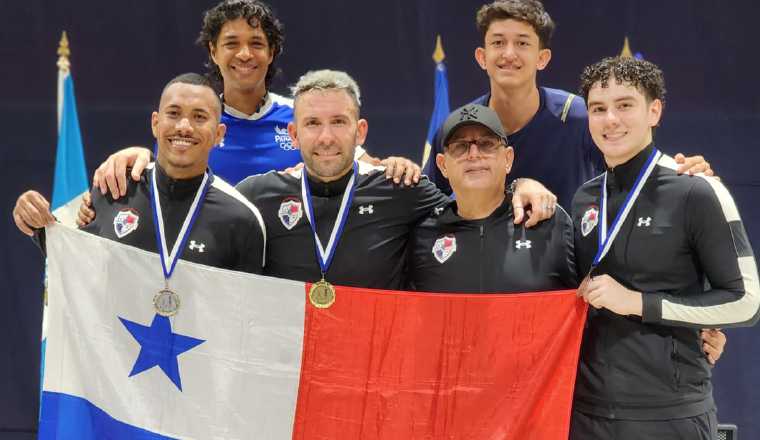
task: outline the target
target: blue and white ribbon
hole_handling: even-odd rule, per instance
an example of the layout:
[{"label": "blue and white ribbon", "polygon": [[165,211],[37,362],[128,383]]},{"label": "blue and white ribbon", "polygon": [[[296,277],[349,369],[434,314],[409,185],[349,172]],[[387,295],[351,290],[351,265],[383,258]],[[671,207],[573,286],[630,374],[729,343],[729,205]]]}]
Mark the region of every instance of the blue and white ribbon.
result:
[{"label": "blue and white ribbon", "polygon": [[176,264],[182,253],[194,223],[197,218],[209,187],[212,179],[212,175],[210,170],[206,171],[192,203],[172,248],[171,252],[168,252],[168,248],[166,240],[163,216],[162,215],[159,192],[157,186],[157,164],[155,164],[151,175],[150,198],[153,214],[154,226],[158,249],[167,286]]},{"label": "blue and white ribbon", "polygon": [[303,202],[305,206],[305,211],[314,236],[317,257],[323,277],[330,265],[347,220],[355,189],[355,183],[358,172],[358,164],[354,160],[353,169],[353,173],[347,184],[335,222],[328,242],[326,248],[322,243],[318,235],[313,210],[312,197],[307,175],[306,168],[302,172],[301,186]]},{"label": "blue and white ribbon", "polygon": [[621,228],[647,180],[653,171],[662,153],[654,147],[652,152],[639,173],[631,191],[628,194],[623,204],[618,211],[608,233],[607,222],[607,172],[604,173],[602,185],[602,190],[600,208],[600,215],[598,241],[598,249],[592,263],[592,269],[598,266],[601,261],[609,251],[613,242]]}]

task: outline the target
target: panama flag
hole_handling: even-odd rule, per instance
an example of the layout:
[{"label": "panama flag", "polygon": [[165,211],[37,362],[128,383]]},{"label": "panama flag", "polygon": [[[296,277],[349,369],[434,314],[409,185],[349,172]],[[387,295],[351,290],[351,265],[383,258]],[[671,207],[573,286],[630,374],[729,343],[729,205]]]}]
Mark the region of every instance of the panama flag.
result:
[{"label": "panama flag", "polygon": [[316,309],[308,300],[308,284],[222,270],[179,261],[169,287],[179,296],[179,312],[170,318],[157,314],[153,299],[164,283],[159,256],[56,224],[47,229],[50,285],[48,350],[39,431],[40,439],[147,439],[162,438],[235,439],[529,439],[548,440],[567,438],[575,373],[586,307],[571,291],[512,295],[434,294],[385,291],[338,287],[333,306]]}]

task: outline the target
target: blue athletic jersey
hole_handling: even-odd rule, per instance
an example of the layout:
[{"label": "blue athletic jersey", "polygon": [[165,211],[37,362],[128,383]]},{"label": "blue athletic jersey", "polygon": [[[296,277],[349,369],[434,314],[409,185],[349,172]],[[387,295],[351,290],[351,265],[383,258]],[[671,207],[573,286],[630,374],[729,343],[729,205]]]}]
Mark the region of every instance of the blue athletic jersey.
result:
[{"label": "blue athletic jersey", "polygon": [[[562,90],[539,87],[540,105],[537,113],[528,124],[518,131],[508,135],[508,141],[515,151],[515,160],[508,179],[524,177],[535,179],[543,184],[558,197],[558,202],[563,206],[570,206],[575,191],[583,183],[604,171],[603,159],[592,139],[588,127],[588,119],[585,104],[581,98]],[[433,141],[433,150],[424,170],[429,177],[442,191],[450,193],[451,189],[446,178],[442,176],[435,163],[435,154],[443,151],[439,132]],[[488,106],[491,94],[487,94],[473,101],[474,103]]]},{"label": "blue athletic jersey", "polygon": [[209,161],[209,166],[217,176],[234,185],[250,175],[262,174],[272,170],[282,170],[301,162],[299,150],[292,145],[291,139],[287,132],[287,124],[293,120],[293,101],[270,92],[266,102],[260,112],[247,119],[232,115],[228,108],[222,113],[221,121],[227,128],[225,136],[220,144],[211,150]]}]

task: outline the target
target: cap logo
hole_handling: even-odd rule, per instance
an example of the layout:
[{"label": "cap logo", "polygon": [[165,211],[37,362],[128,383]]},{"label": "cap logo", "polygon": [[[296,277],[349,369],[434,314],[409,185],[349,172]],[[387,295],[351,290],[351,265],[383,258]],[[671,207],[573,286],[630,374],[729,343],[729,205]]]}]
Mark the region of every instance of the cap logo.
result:
[{"label": "cap logo", "polygon": [[472,107],[468,108],[463,108],[460,113],[460,122],[462,121],[469,120],[473,120],[477,119],[478,108],[476,107]]}]

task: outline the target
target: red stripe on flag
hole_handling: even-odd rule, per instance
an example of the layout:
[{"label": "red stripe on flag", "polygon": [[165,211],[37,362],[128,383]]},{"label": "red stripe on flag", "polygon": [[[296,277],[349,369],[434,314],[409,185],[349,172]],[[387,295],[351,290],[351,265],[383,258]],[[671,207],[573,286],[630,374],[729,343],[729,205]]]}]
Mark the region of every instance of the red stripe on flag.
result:
[{"label": "red stripe on flag", "polygon": [[335,303],[329,309],[318,309],[307,303],[301,376],[293,439],[521,439],[552,440],[567,438],[575,376],[587,305],[571,291],[506,295],[436,294],[382,291],[338,287]]}]

